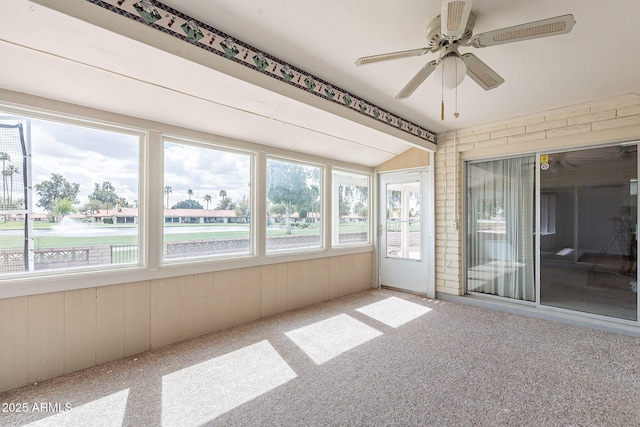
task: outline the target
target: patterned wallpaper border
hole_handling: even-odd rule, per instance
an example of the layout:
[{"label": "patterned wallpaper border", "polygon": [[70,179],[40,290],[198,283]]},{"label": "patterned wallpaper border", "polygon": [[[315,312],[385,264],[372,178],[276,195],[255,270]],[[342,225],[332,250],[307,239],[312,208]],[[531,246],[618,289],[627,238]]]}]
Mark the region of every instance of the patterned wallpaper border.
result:
[{"label": "patterned wallpaper border", "polygon": [[271,55],[255,48],[185,14],[154,0],[86,0],[91,3],[164,32],[219,56],[243,65],[257,72],[262,73],[324,99],[338,104],[424,140],[436,143],[436,134],[387,111],[321,79]]}]

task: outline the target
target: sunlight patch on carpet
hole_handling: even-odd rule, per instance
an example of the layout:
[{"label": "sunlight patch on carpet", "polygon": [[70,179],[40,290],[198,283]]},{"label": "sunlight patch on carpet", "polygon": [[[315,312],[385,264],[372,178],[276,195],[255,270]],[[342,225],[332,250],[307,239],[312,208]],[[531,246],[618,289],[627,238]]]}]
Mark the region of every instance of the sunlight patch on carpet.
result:
[{"label": "sunlight patch on carpet", "polygon": [[386,299],[366,306],[356,310],[391,327],[396,328],[429,312],[431,309],[418,304],[413,303],[397,297],[391,297]]},{"label": "sunlight patch on carpet", "polygon": [[340,315],[294,330],[285,334],[318,365],[322,364],[376,337],[383,334],[379,331],[345,314]]},{"label": "sunlight patch on carpet", "polygon": [[[120,427],[123,425],[129,392],[129,388],[121,391],[87,403],[76,407],[65,408],[65,402],[55,402],[61,406],[57,410],[65,411],[49,417],[36,421],[25,426],[26,427],[65,426],[89,426]],[[41,408],[38,410],[51,412],[54,408],[49,407],[47,408]],[[31,407],[30,410],[35,411]]]},{"label": "sunlight patch on carpet", "polygon": [[227,354],[183,369],[164,376],[162,380],[162,426],[184,426],[188,425],[199,426],[294,379],[297,375],[266,339],[260,342]]}]

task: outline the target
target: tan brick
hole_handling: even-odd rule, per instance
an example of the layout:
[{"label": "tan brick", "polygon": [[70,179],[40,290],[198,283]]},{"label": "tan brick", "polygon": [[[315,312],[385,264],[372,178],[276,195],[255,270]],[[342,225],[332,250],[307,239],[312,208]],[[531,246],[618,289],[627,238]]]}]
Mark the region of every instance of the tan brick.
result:
[{"label": "tan brick", "polygon": [[489,132],[484,132],[486,133],[474,134],[470,135],[459,138],[458,142],[461,144],[487,140],[491,137]]},{"label": "tan brick", "polygon": [[492,139],[485,141],[481,141],[476,143],[476,149],[506,145],[508,142],[508,137],[501,137],[503,138],[498,138]]},{"label": "tan brick", "polygon": [[596,112],[622,108],[626,107],[640,104],[640,95],[630,94],[607,100],[603,102],[597,103],[591,106],[591,111]]},{"label": "tan brick", "polygon": [[508,137],[508,144],[515,144],[527,142],[544,139],[546,138],[546,132],[540,131],[541,132],[530,133]]},{"label": "tan brick", "polygon": [[607,111],[602,111],[588,114],[580,116],[571,117],[566,120],[568,120],[567,124],[570,126],[581,124],[590,123],[606,120],[612,119],[616,117],[616,110],[605,110]]},{"label": "tan brick", "polygon": [[535,124],[540,123],[545,121],[545,116],[524,116],[526,117],[516,118],[508,122],[506,127],[513,127],[526,126]]},{"label": "tan brick", "polygon": [[573,107],[565,109],[557,110],[550,112],[545,115],[545,121],[553,121],[561,119],[579,116],[588,114],[592,111],[589,106],[582,106],[578,107]]},{"label": "tan brick", "polygon": [[503,130],[507,128],[507,122],[498,122],[500,123],[496,123],[490,124],[486,126],[482,126],[476,129],[474,129],[473,133],[477,134],[482,133],[492,133],[498,131]]},{"label": "tan brick", "polygon": [[578,125],[558,129],[548,130],[546,134],[547,138],[552,138],[570,135],[575,135],[585,133],[591,131],[591,123],[587,123]]},{"label": "tan brick", "polygon": [[628,116],[623,118],[619,118],[611,120],[594,123],[592,125],[592,130],[594,131],[615,128],[640,124],[640,115],[633,116]]},{"label": "tan brick", "polygon": [[617,112],[617,117],[619,118],[636,115],[640,115],[640,105],[631,105],[633,106],[623,107],[618,109]]},{"label": "tan brick", "polygon": [[527,133],[533,133],[544,130],[555,129],[567,126],[567,119],[558,119],[560,120],[547,121],[535,124],[527,125],[526,130]]},{"label": "tan brick", "polygon": [[491,139],[495,139],[505,137],[526,133],[526,128],[523,124],[523,126],[514,127],[501,129],[502,130],[498,130],[491,132]]}]

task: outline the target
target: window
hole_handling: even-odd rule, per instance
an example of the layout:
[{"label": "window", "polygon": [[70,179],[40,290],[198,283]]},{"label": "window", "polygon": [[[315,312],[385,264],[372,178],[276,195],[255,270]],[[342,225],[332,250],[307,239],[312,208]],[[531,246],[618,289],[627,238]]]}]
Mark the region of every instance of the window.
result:
[{"label": "window", "polygon": [[164,213],[164,234],[163,257],[165,261],[203,257],[245,254],[252,254],[251,201],[252,154],[224,150],[218,147],[192,145],[177,141],[164,141],[164,180],[163,191]]},{"label": "window", "polygon": [[369,176],[345,171],[334,170],[332,176],[333,194],[332,192],[333,232],[332,237],[333,245],[351,245],[366,244],[370,243],[369,212],[370,208],[369,201]]},{"label": "window", "polygon": [[139,228],[138,203],[140,135],[111,129],[99,129],[0,113],[0,166],[2,170],[2,191],[0,209],[0,276],[10,274],[84,268],[103,268],[107,266],[139,263]]},{"label": "window", "polygon": [[321,167],[273,159],[267,159],[267,219],[267,233],[266,248],[267,252],[282,251],[303,248],[322,248],[321,229],[322,208],[321,199],[321,179],[322,171]]}]

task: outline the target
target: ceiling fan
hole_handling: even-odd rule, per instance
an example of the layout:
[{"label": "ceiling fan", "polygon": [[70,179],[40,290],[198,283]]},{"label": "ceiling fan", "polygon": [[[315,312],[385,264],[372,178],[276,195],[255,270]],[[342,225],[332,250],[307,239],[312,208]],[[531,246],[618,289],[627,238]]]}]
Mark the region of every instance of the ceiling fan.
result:
[{"label": "ceiling fan", "polygon": [[[435,71],[440,62],[446,70],[448,62],[455,68],[450,86],[455,87],[460,83],[466,74],[485,90],[495,89],[505,81],[502,77],[472,53],[459,54],[458,50],[459,46],[480,48],[526,40],[569,33],[576,22],[571,14],[564,15],[473,35],[475,16],[471,10],[473,0],[441,0],[441,13],[428,24],[426,32],[428,46],[421,48],[363,57],[356,60],[356,65],[365,65],[385,61],[423,55],[427,53],[438,53],[438,58],[427,63],[396,96],[397,99],[406,99]],[[445,77],[443,69],[443,81]]]}]

